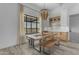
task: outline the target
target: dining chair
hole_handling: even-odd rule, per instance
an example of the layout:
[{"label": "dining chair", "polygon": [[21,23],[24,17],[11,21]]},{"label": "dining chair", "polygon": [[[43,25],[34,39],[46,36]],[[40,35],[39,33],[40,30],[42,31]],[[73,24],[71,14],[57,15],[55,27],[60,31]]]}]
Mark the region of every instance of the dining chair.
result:
[{"label": "dining chair", "polygon": [[[59,42],[58,38],[55,38],[54,36],[55,34],[49,32],[48,35],[44,36],[43,37],[41,41],[41,44],[40,44],[42,52],[47,53],[45,54],[50,54],[51,52],[51,50],[50,49],[55,46],[59,46]],[[49,49],[49,53],[45,52],[45,48]]]}]

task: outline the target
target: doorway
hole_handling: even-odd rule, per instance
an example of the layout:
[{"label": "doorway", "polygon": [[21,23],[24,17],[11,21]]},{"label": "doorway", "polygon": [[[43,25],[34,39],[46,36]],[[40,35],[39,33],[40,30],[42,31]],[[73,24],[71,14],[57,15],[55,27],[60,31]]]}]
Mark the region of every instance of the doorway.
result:
[{"label": "doorway", "polygon": [[70,41],[75,43],[79,43],[79,14],[75,14],[77,15],[70,15],[69,19],[69,23],[70,33]]}]

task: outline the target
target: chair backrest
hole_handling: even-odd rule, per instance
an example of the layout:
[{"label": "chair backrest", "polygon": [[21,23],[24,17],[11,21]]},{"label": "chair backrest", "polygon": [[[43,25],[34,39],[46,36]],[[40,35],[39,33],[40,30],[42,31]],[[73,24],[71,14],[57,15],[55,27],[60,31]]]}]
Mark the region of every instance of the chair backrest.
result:
[{"label": "chair backrest", "polygon": [[50,40],[54,40],[53,34],[50,32],[48,32],[48,35],[43,35],[43,40],[46,41]]},{"label": "chair backrest", "polygon": [[57,44],[58,43],[59,43],[58,39],[54,37],[54,34],[56,33],[53,33],[49,32],[48,35],[47,35],[43,37],[43,41],[41,45],[41,46],[49,48]]}]

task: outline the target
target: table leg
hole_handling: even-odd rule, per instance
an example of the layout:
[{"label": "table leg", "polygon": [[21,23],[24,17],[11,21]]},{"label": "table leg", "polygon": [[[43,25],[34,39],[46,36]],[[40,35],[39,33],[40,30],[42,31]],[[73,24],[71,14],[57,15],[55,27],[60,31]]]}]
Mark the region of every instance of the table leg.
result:
[{"label": "table leg", "polygon": [[32,39],[31,40],[31,46],[33,46]]},{"label": "table leg", "polygon": [[32,39],[32,44],[33,48],[35,48],[34,43],[34,39]]},{"label": "table leg", "polygon": [[28,39],[29,45],[31,48],[32,44],[31,39]]},{"label": "table leg", "polygon": [[39,40],[39,49],[36,49],[35,47],[35,43],[34,45],[35,41],[35,40],[31,38],[29,40],[29,45],[33,48],[39,52],[43,51],[42,50],[42,48],[40,44],[41,42],[41,40]]},{"label": "table leg", "polygon": [[30,39],[28,39],[29,44],[30,46]]},{"label": "table leg", "polygon": [[39,52],[43,51],[42,50],[41,43],[41,38],[39,41]]},{"label": "table leg", "polygon": [[41,52],[41,46],[39,44],[39,49],[35,48],[35,43],[34,45],[35,41],[36,40],[32,39],[32,47],[39,52]]}]

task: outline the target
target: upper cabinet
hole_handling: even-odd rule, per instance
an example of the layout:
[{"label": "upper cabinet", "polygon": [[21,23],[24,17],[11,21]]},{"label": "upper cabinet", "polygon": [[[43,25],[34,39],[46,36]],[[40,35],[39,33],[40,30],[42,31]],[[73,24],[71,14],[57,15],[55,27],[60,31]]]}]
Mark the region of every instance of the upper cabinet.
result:
[{"label": "upper cabinet", "polygon": [[53,17],[49,19],[49,22],[50,26],[59,26],[60,24],[60,16],[55,16],[57,17]]},{"label": "upper cabinet", "polygon": [[56,23],[60,21],[60,16],[57,16],[52,18],[53,23]]}]

